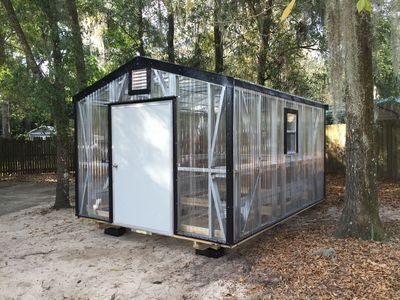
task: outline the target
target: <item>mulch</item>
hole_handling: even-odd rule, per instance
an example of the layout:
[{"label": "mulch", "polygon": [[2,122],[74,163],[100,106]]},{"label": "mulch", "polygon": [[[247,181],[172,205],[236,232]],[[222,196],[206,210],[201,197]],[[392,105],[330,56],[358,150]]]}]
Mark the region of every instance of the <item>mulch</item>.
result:
[{"label": "mulch", "polygon": [[[240,280],[255,287],[250,292],[251,298],[258,299],[400,299],[400,185],[392,182],[384,181],[379,181],[379,193],[381,205],[390,210],[391,214],[398,216],[397,220],[389,219],[384,223],[384,227],[391,236],[390,240],[383,242],[372,242],[351,238],[341,239],[335,237],[335,227],[344,200],[344,176],[327,176],[327,199],[319,206],[272,231],[266,238],[250,250],[253,263],[250,272]],[[338,212],[332,214],[330,211]]]}]

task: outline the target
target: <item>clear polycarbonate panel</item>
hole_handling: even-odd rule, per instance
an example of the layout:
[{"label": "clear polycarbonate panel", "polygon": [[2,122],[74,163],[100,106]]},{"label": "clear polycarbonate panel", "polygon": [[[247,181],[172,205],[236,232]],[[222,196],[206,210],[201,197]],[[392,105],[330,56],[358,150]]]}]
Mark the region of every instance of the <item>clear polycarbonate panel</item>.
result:
[{"label": "clear polycarbonate panel", "polygon": [[225,87],[194,79],[158,70],[151,69],[150,94],[128,95],[129,77],[126,73],[78,102],[77,107],[79,196],[78,194],[79,215],[104,220],[109,220],[109,213],[108,126],[108,104],[114,102],[124,102],[144,100],[169,96],[176,96],[176,114],[178,186],[178,231],[183,235],[221,242],[225,242],[226,232],[226,100]]},{"label": "clear polycarbonate panel", "polygon": [[[238,241],[279,220],[313,203],[323,199],[324,177],[324,144],[324,110],[241,88],[235,88],[234,95],[234,240]],[[284,108],[289,108],[297,111],[299,126],[295,127],[296,122],[288,129],[298,131],[291,138],[291,144],[296,143],[296,134],[298,134],[298,151],[294,153],[284,154]]]},{"label": "clear polycarbonate panel", "polygon": [[110,87],[105,87],[91,94],[82,100],[77,105],[77,125],[78,173],[78,209],[79,215],[87,217],[105,220],[109,220],[109,186],[108,163],[108,109],[107,105],[110,97]]},{"label": "clear polycarbonate panel", "polygon": [[178,174],[178,232],[187,236],[195,237],[210,240],[225,242],[226,232],[226,154],[225,141],[226,131],[225,110],[226,96],[224,87],[182,76],[177,76],[177,152]]}]

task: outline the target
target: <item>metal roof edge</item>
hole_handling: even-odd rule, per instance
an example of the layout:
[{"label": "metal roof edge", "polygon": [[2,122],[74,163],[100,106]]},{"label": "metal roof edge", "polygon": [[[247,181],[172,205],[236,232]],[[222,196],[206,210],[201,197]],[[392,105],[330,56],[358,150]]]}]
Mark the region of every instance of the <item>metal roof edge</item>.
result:
[{"label": "metal roof edge", "polygon": [[329,106],[327,104],[295,95],[285,92],[277,90],[270,88],[241,79],[234,78],[235,87],[236,86],[267,94],[272,96],[276,96],[287,100],[305,104],[321,108],[328,110]]}]

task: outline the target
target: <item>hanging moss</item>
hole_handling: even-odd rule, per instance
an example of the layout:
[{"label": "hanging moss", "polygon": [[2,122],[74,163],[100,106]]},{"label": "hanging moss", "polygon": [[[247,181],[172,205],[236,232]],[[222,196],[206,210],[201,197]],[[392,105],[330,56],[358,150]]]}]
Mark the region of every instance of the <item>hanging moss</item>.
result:
[{"label": "hanging moss", "polygon": [[392,59],[393,69],[395,74],[397,78],[397,80],[400,80],[400,0],[393,0],[392,3],[390,16],[391,14],[391,35],[392,55]]},{"label": "hanging moss", "polygon": [[328,55],[329,77],[329,98],[333,113],[333,123],[339,123],[339,119],[338,112],[343,105],[344,93],[343,83],[344,81],[343,55],[341,49],[342,36],[341,23],[341,13],[338,8],[340,5],[340,0],[328,0],[326,3],[326,29],[328,45]]}]

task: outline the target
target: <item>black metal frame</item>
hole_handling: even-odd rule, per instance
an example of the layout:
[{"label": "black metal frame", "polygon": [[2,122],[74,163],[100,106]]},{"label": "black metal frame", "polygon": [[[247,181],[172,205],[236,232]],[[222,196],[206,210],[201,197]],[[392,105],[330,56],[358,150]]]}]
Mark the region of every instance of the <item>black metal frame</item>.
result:
[{"label": "black metal frame", "polygon": [[150,94],[151,92],[151,68],[144,68],[142,69],[146,69],[146,77],[147,85],[145,89],[132,90],[132,72],[139,69],[133,69],[129,71],[128,76],[129,76],[128,81],[128,94],[131,95]]},{"label": "black metal frame", "polygon": [[[227,189],[226,202],[227,202],[226,209],[226,239],[225,243],[217,242],[222,245],[231,246],[235,244],[234,239],[234,218],[233,213],[234,209],[233,190],[234,175],[233,168],[233,127],[234,91],[233,78],[227,77],[228,81],[225,85],[226,89],[226,185]],[[176,155],[174,173],[174,180],[175,184],[174,189],[174,235],[188,238],[192,238],[209,243],[215,241],[207,239],[183,234],[178,231],[178,211],[179,207],[177,189],[178,182],[177,159],[177,138],[176,138],[178,127],[176,121],[176,116],[174,114],[174,127],[173,131],[174,137],[174,155]],[[176,109],[173,111],[176,114]]]},{"label": "black metal frame", "polygon": [[[298,153],[298,126],[299,122],[298,117],[298,110],[296,110],[288,108],[284,108],[284,154],[292,155]],[[287,116],[288,114],[292,114],[296,115],[296,134],[295,141],[296,139],[295,151],[294,153],[290,153],[288,154],[287,147],[287,142],[288,144],[287,137],[287,122],[288,120]]]},{"label": "black metal frame", "polygon": [[[77,120],[77,102],[85,97],[95,91],[121,76],[127,73],[131,76],[131,71],[137,69],[147,69],[151,77],[151,68],[212,83],[226,87],[226,180],[227,192],[226,199],[227,203],[226,208],[226,240],[225,245],[232,246],[272,226],[291,216],[286,216],[271,224],[265,225],[255,232],[247,235],[235,242],[234,237],[234,163],[233,159],[234,143],[233,139],[234,101],[234,87],[240,87],[259,92],[291,101],[320,108],[327,109],[327,105],[304,98],[261,86],[242,80],[231,77],[174,64],[143,57],[135,57],[135,58],[85,89],[73,97],[75,104],[75,120]],[[173,170],[174,182],[174,235],[186,236],[177,232],[178,222],[178,207],[177,182],[178,178],[177,163],[177,135],[176,96],[155,98],[140,100],[110,103],[108,105],[108,120],[109,124],[108,129],[109,138],[108,143],[109,167],[110,177],[109,181],[110,203],[110,222],[113,221],[112,159],[111,106],[118,105],[134,104],[148,102],[172,100],[173,105],[173,152],[174,166]],[[78,180],[79,176],[77,142],[76,145],[76,214],[79,218],[79,195]],[[295,110],[297,116],[296,147],[296,153],[298,150],[298,114]],[[140,94],[146,93],[150,93],[150,85],[146,91],[141,91]],[[77,140],[77,122],[75,122],[75,136]],[[209,242],[214,242],[209,240],[195,237],[198,240],[203,240]],[[86,218],[104,221],[104,219],[97,219],[84,216]],[[324,192],[326,189],[326,181],[324,177]],[[326,155],[326,149],[324,146],[324,158]],[[311,204],[310,206],[317,204],[321,201]],[[285,112],[290,110],[285,107]],[[151,79],[147,83],[151,85]],[[286,127],[285,129],[285,140],[286,138]],[[131,85],[131,78],[128,83]],[[135,95],[140,93],[135,91]]]},{"label": "black metal frame", "polygon": [[233,139],[234,121],[234,85],[232,80],[232,84],[226,87],[226,143],[226,229],[226,244],[230,245],[234,245],[234,143]]},{"label": "black metal frame", "polygon": [[109,190],[109,219],[110,223],[113,223],[113,176],[112,155],[112,119],[111,104],[113,103],[109,103],[107,107],[108,111],[108,160]]},{"label": "black metal frame", "polygon": [[324,141],[323,139],[324,147],[324,198],[326,198],[326,163],[327,159],[326,154],[326,113],[329,107],[327,105],[324,110]]},{"label": "black metal frame", "polygon": [[[103,218],[99,218],[88,216],[84,216],[79,214],[79,171],[78,148],[78,124],[77,119],[78,101],[77,101],[75,102],[74,103],[74,116],[75,120],[74,124],[74,128],[75,148],[74,146],[75,154],[74,152],[75,160],[74,164],[75,170],[75,216],[79,218],[81,217],[87,219],[95,220],[96,221],[107,222],[112,223],[112,211],[113,210],[109,211],[109,216],[108,220],[107,220]],[[108,123],[109,121],[109,116],[108,118]],[[110,130],[110,128],[107,129]]]},{"label": "black metal frame", "polygon": [[75,172],[75,216],[79,217],[79,173],[78,148],[78,125],[77,118],[78,102],[74,102],[74,139],[75,145],[74,149],[75,151],[74,155],[75,160],[74,164]]}]

